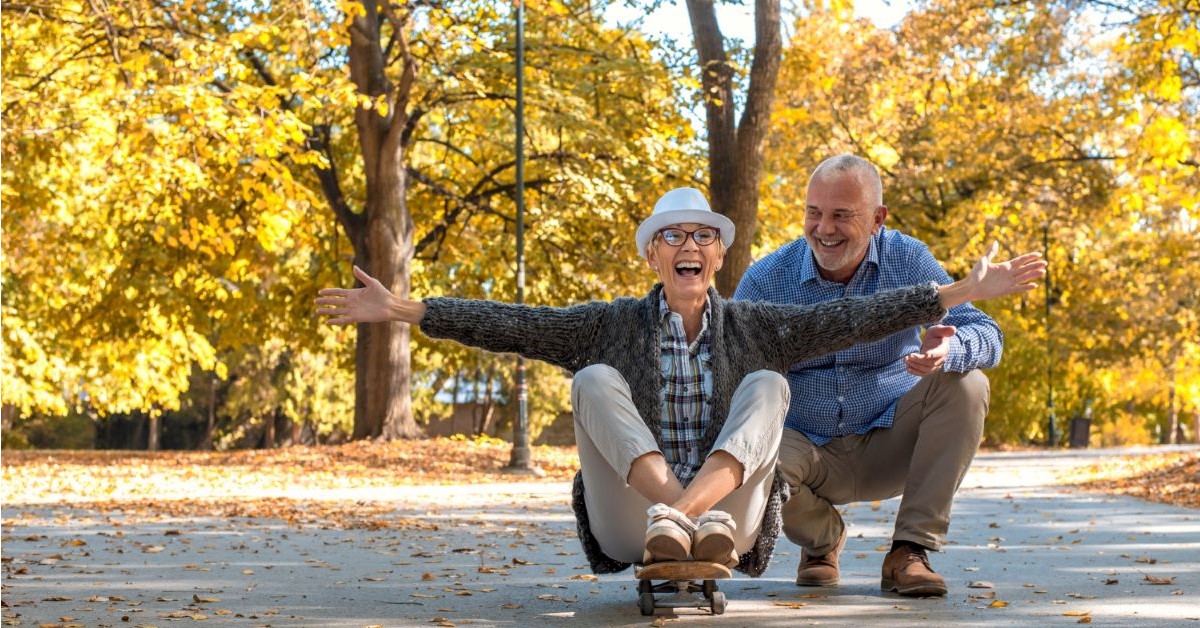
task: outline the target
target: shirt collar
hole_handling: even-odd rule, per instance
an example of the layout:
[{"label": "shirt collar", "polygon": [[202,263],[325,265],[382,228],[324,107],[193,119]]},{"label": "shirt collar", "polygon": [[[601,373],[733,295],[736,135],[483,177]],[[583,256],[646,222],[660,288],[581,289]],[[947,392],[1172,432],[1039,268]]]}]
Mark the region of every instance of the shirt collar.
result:
[{"label": "shirt collar", "polygon": [[[665,291],[659,290],[659,308],[660,318],[664,319],[672,313],[668,305],[665,295]],[[707,327],[712,308],[711,299],[706,299],[702,320],[702,329]]]},{"label": "shirt collar", "polygon": [[[697,342],[704,337],[708,329],[712,306],[712,299],[708,298],[705,302],[704,310],[702,316],[702,324],[700,333],[697,336]],[[665,291],[659,289],[659,308],[660,320],[665,324],[673,313],[669,308],[665,295]]]}]

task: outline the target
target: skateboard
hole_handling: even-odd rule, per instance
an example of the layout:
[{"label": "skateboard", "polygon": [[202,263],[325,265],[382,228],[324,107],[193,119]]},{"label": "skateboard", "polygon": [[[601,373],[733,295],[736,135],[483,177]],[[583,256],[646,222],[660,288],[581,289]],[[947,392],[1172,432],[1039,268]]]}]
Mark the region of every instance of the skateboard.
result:
[{"label": "skateboard", "polygon": [[634,573],[638,580],[639,608],[642,615],[651,615],[659,608],[707,608],[715,615],[723,614],[726,606],[725,594],[717,590],[716,580],[730,578],[732,573],[729,568],[717,563],[694,561],[668,561],[643,566]]}]

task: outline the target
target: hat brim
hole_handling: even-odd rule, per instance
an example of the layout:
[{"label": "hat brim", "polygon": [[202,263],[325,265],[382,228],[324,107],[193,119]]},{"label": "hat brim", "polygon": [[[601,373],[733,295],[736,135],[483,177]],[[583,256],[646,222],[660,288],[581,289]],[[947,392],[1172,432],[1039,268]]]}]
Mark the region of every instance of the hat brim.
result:
[{"label": "hat brim", "polygon": [[724,215],[710,210],[682,209],[657,214],[653,214],[641,223],[636,232],[636,240],[639,256],[646,258],[646,249],[654,235],[661,229],[674,224],[701,224],[719,229],[723,245],[728,249],[734,241],[735,231],[734,223]]}]

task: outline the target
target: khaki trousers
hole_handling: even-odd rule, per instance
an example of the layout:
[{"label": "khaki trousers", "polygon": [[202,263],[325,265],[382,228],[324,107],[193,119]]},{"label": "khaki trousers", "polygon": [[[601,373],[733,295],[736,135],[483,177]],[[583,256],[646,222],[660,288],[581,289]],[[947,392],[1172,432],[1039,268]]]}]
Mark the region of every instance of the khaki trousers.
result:
[{"label": "khaki trousers", "polygon": [[[605,365],[592,365],[577,372],[571,385],[576,439],[585,491],[584,500],[593,534],[606,555],[616,560],[633,563],[642,562],[647,522],[646,510],[653,504],[626,483],[633,461],[644,454],[659,451],[657,442],[635,408],[627,381],[614,369]],[[734,537],[736,551],[740,554],[750,550],[756,541],[772,485],[790,392],[784,376],[770,371],[757,371],[746,376],[733,394],[728,416],[710,452],[725,451],[739,461],[743,468],[743,484],[713,506],[732,515],[737,525]]]},{"label": "khaki trousers", "polygon": [[952,500],[977,451],[981,439],[990,396],[989,382],[982,372],[975,370],[965,373],[938,372],[925,377],[898,401],[893,427],[834,439],[820,448],[796,430],[785,429],[780,448],[779,468],[793,491],[782,510],[784,535],[814,556],[831,552],[845,526],[835,506],[854,502],[880,500],[903,494],[894,528],[893,541],[910,541],[938,551],[949,527]]}]

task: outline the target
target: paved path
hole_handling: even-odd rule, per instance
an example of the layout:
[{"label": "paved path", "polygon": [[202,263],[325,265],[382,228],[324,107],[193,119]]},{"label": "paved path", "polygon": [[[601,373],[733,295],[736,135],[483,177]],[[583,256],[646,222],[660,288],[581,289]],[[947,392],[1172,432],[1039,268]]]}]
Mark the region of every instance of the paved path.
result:
[{"label": "paved path", "polygon": [[[104,516],[65,507],[5,505],[3,535],[3,620],[9,625],[149,626],[185,625],[232,626],[648,626],[655,620],[638,614],[635,582],[629,572],[594,578],[585,566],[568,506],[566,484],[515,484],[504,485],[401,488],[384,495],[354,495],[355,499],[392,500],[405,530],[336,530],[266,519],[195,519],[128,522],[119,512]],[[940,599],[910,599],[879,592],[879,569],[897,505],[896,500],[847,508],[851,536],[843,557],[842,585],[833,588],[801,589],[791,583],[799,551],[782,540],[770,570],[760,579],[736,577],[721,584],[730,602],[724,616],[689,610],[665,615],[673,624],[715,626],[890,626],[901,624],[972,626],[1066,626],[1088,619],[1095,626],[1200,626],[1200,511],[1051,487],[1055,472],[1122,452],[1100,451],[980,455],[959,496],[948,546],[931,560],[948,579],[951,594]]]}]

